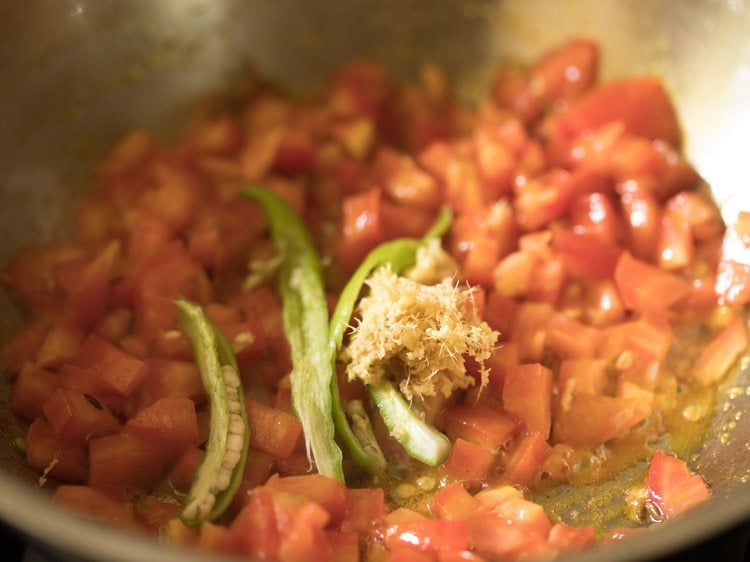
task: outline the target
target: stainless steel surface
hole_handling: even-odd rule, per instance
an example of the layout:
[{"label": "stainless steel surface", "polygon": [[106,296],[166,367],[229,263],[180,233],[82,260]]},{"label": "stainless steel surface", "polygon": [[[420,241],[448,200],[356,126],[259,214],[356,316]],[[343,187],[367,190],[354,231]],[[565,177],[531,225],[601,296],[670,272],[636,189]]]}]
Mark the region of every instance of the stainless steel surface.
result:
[{"label": "stainless steel surface", "polygon": [[[728,219],[740,208],[750,209],[750,173],[746,162],[750,136],[750,6],[742,0],[686,0],[681,2],[642,0],[471,0],[463,2],[412,0],[309,1],[305,0],[129,0],[2,0],[0,10],[0,261],[9,258],[20,246],[49,238],[64,230],[67,204],[88,186],[91,165],[123,131],[144,126],[163,138],[173,136],[205,98],[221,94],[249,74],[251,67],[299,92],[320,83],[326,74],[352,57],[365,55],[380,61],[402,78],[410,78],[423,60],[439,62],[457,83],[460,94],[469,101],[481,97],[493,69],[502,60],[527,60],[572,35],[588,35],[601,43],[604,79],[640,73],[660,73],[673,96],[683,122],[687,153],[710,184]],[[750,431],[750,381],[746,372],[726,385],[710,440],[696,461],[712,482],[718,499],[681,520],[631,542],[575,558],[579,560],[642,560],[701,539],[750,516],[750,451],[747,446]],[[0,403],[0,517],[42,541],[79,557],[113,560],[199,560],[195,553],[165,551],[155,544],[85,523],[50,505],[8,443],[21,430]],[[0,290],[0,342],[8,338],[22,320],[8,295]],[[7,402],[6,383],[1,394]]]}]

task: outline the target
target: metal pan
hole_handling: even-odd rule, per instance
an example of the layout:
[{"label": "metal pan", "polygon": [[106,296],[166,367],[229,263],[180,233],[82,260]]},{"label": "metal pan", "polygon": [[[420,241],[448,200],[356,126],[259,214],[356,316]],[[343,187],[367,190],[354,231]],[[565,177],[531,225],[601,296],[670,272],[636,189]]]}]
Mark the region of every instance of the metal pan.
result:
[{"label": "metal pan", "polygon": [[[497,63],[507,59],[527,60],[572,35],[586,35],[601,43],[603,55],[602,79],[648,72],[661,75],[674,98],[683,123],[687,154],[708,181],[727,219],[740,208],[750,208],[750,175],[745,159],[750,136],[750,6],[740,0],[688,0],[681,2],[653,2],[649,0],[470,0],[462,2],[415,0],[257,0],[251,3],[240,0],[6,0],[0,3],[0,260],[6,260],[23,245],[48,239],[65,230],[68,205],[88,186],[91,166],[121,132],[143,126],[165,139],[176,134],[202,100],[219,94],[248,75],[251,67],[297,91],[308,89],[351,57],[365,55],[383,63],[399,77],[410,78],[421,61],[439,62],[457,83],[459,94],[469,101],[480,98]],[[692,462],[712,484],[716,498],[690,515],[632,541],[576,556],[570,560],[645,560],[671,552],[750,519],[750,414],[750,373],[740,372],[725,384],[719,397],[712,429]],[[0,384],[0,518],[61,559],[190,561],[206,559],[192,552],[171,551],[149,541],[86,522],[51,504],[10,443],[22,430],[8,409],[8,383]],[[10,296],[0,289],[0,341],[6,341],[23,321]],[[594,489],[573,491],[570,502],[587,505],[596,494]]]}]

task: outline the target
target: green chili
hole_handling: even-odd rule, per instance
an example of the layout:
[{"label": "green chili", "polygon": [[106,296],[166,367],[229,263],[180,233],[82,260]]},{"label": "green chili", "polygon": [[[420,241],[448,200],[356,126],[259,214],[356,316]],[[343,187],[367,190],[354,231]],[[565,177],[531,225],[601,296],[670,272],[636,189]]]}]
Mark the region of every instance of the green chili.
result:
[{"label": "green chili", "polygon": [[393,384],[385,378],[376,383],[367,385],[368,393],[378,408],[385,424],[391,434],[404,448],[411,457],[431,466],[437,466],[444,462],[451,450],[451,442],[447,437],[425,421],[413,410]]},{"label": "green chili", "polygon": [[[441,237],[450,227],[452,216],[450,209],[443,206],[432,226],[422,239],[402,238],[380,244],[368,254],[347,283],[340,295],[330,323],[329,348],[331,355],[331,363],[335,364],[337,352],[341,348],[345,332],[357,301],[366,280],[375,269],[388,264],[399,274],[415,263],[418,248],[433,238]],[[385,458],[373,435],[369,420],[363,410],[354,417],[356,432],[350,425],[341,402],[335,378],[332,382],[333,415],[336,431],[359,466],[372,473],[380,472],[385,466]],[[424,451],[416,449],[412,455],[410,440],[396,438],[412,456],[420,460],[431,459],[429,464],[439,458],[438,465],[444,458],[446,440],[450,451],[450,443],[447,438],[426,423],[408,408],[394,410],[397,406],[406,405],[398,390],[391,385],[383,385],[374,391],[368,388],[371,395],[379,397],[375,401],[384,420],[408,420],[410,425],[419,429],[419,434],[430,437]],[[395,427],[387,426],[395,434]],[[432,455],[427,453],[432,446]],[[442,436],[442,441],[436,435]]]},{"label": "green chili", "polygon": [[343,481],[342,453],[335,441],[331,389],[334,373],[328,346],[328,312],[322,277],[322,267],[308,230],[294,211],[281,199],[267,189],[253,187],[242,190],[241,196],[255,200],[260,204],[268,221],[275,246],[281,258],[278,276],[278,282],[285,332],[291,348],[293,366],[291,380],[292,402],[303,427],[308,454],[321,474]]},{"label": "green chili", "polygon": [[209,434],[204,456],[183,506],[180,517],[187,526],[195,527],[205,520],[215,520],[226,510],[238,488],[241,481],[248,451],[249,431],[242,387],[237,364],[229,343],[215,326],[205,315],[200,306],[185,299],[178,299],[176,303],[180,327],[190,342],[209,404],[210,413]]}]

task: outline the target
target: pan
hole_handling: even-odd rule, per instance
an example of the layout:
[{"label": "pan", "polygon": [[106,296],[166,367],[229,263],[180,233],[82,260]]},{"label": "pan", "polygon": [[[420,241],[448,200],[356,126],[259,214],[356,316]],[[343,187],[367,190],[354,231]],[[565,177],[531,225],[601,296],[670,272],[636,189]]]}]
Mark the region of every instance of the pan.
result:
[{"label": "pan", "polygon": [[[66,231],[69,205],[87,191],[92,166],[122,133],[136,127],[148,129],[164,141],[175,136],[204,101],[236,88],[253,71],[298,92],[306,92],[350,58],[363,55],[382,63],[399,78],[411,79],[423,61],[438,62],[457,85],[459,97],[469,102],[480,99],[499,61],[528,61],[571,36],[586,36],[600,43],[603,54],[602,80],[637,74],[659,74],[673,98],[684,130],[686,154],[710,185],[727,221],[741,208],[750,208],[747,192],[750,174],[743,162],[750,137],[750,6],[738,0],[691,0],[679,3],[602,0],[474,0],[454,2],[376,0],[308,2],[301,0],[178,0],[116,2],[112,0],[7,0],[0,5],[0,209],[0,260],[7,260],[25,245],[51,239]],[[714,499],[685,517],[641,538],[570,558],[577,560],[643,560],[662,556],[747,521],[750,516],[750,415],[750,373],[741,369],[720,389],[713,421],[705,441],[693,452],[692,465],[711,482]],[[194,552],[166,550],[155,542],[117,532],[80,519],[52,504],[11,445],[22,429],[8,407],[9,384],[3,380],[0,432],[0,517],[40,549],[64,560],[207,560]],[[606,509],[607,491],[559,489],[544,499],[558,510]],[[0,288],[0,338],[7,342],[24,320],[11,295]]]}]

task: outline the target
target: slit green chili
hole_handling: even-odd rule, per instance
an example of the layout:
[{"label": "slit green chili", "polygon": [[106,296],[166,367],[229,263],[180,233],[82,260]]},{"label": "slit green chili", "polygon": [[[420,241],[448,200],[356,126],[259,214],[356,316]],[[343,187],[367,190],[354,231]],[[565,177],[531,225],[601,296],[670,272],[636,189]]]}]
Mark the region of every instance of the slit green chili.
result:
[{"label": "slit green chili", "polygon": [[276,249],[281,258],[278,274],[278,282],[285,332],[291,348],[292,364],[291,388],[293,405],[303,427],[308,455],[314,461],[319,473],[343,481],[342,453],[335,440],[334,433],[332,385],[335,378],[328,345],[328,310],[323,284],[321,263],[307,228],[292,208],[269,190],[257,186],[243,189],[240,195],[260,203],[268,222]]},{"label": "slit green chili", "polygon": [[175,303],[177,308],[180,327],[190,342],[205,392],[209,402],[209,434],[204,456],[183,506],[180,516],[183,522],[190,527],[195,527],[205,520],[212,521],[219,517],[228,507],[240,484],[247,456],[249,440],[249,431],[242,387],[235,357],[227,340],[206,316],[200,306],[185,299],[178,299]]},{"label": "slit green chili", "polygon": [[[452,216],[450,209],[443,206],[431,227],[422,239],[403,238],[381,243],[368,254],[347,283],[340,295],[330,323],[329,348],[331,355],[331,363],[335,364],[336,356],[342,345],[344,335],[355,306],[365,282],[372,272],[379,267],[389,264],[396,273],[401,273],[415,263],[417,251],[424,244],[445,234],[450,227]],[[427,464],[439,465],[450,451],[450,441],[411,410],[395,387],[389,383],[378,385],[376,389],[368,387],[368,391],[379,409],[388,429],[405,448],[410,455]],[[385,467],[385,458],[374,438],[366,416],[357,419],[362,426],[360,431],[353,431],[342,406],[335,378],[331,390],[333,405],[333,413],[336,430],[357,464],[368,472],[377,473]],[[421,436],[426,440],[421,447],[392,424],[407,424],[414,435]]]}]

